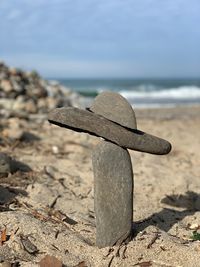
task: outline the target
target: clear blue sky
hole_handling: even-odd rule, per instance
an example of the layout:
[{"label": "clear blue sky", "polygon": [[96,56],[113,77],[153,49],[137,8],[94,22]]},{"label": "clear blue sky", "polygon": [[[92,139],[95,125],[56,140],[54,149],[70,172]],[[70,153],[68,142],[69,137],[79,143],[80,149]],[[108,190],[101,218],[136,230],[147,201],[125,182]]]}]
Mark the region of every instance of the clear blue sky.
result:
[{"label": "clear blue sky", "polygon": [[200,77],[200,0],[0,0],[0,59],[11,65],[21,67],[25,69],[36,69],[43,75],[47,77]]}]

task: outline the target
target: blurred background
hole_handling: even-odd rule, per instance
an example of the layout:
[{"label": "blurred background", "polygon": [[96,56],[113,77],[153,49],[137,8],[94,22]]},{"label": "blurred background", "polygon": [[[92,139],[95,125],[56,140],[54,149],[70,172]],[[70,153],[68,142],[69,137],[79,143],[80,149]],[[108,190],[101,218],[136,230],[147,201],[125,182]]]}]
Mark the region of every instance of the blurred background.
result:
[{"label": "blurred background", "polygon": [[27,71],[36,71],[45,79],[59,82],[71,90],[76,91],[90,99],[103,90],[112,90],[120,92],[136,107],[168,107],[180,105],[200,105],[200,19],[200,0],[170,0],[166,1],[154,0],[72,0],[36,0],[32,1],[24,0],[0,0],[0,30],[1,34],[0,43],[0,59],[4,64]]}]

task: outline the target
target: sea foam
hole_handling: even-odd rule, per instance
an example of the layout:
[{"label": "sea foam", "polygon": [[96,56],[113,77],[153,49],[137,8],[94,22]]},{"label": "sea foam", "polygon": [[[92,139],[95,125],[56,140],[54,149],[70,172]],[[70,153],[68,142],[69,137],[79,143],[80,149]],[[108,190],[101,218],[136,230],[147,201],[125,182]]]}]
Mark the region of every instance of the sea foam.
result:
[{"label": "sea foam", "polygon": [[200,98],[200,87],[192,86],[180,86],[182,87],[166,89],[147,91],[130,91],[123,90],[119,92],[122,95],[127,98],[147,98],[145,97],[152,98]]}]

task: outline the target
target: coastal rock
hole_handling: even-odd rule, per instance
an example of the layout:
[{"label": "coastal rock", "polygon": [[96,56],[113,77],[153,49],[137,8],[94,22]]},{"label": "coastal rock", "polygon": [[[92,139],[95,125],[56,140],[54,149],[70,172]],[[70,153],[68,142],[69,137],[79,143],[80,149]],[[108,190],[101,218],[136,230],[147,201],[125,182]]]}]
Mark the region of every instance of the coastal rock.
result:
[{"label": "coastal rock", "polygon": [[35,103],[32,99],[29,99],[29,100],[25,102],[25,110],[29,113],[37,113],[37,107]]},{"label": "coastal rock", "polygon": [[0,178],[3,178],[8,176],[8,175],[11,171],[11,159],[6,153],[0,152]]},{"label": "coastal rock", "polygon": [[11,92],[13,88],[12,89],[12,85],[10,81],[6,79],[2,79],[4,80],[1,80],[0,86],[2,89],[6,94]]},{"label": "coastal rock", "polygon": [[49,122],[54,124],[80,132],[85,132],[95,136],[102,137],[107,140],[119,145],[119,146],[131,149],[138,151],[145,152],[153,154],[160,154],[160,155],[169,153],[171,149],[171,144],[165,140],[143,132],[138,130],[131,129],[127,129],[99,115],[92,112],[71,107],[67,107],[63,108],[58,108],[50,112],[48,118]]},{"label": "coastal rock", "polygon": [[45,105],[47,105],[49,110],[51,110],[55,108],[53,107],[58,107],[62,106],[62,102],[60,98],[57,98],[49,97],[46,101]]},{"label": "coastal rock", "polygon": [[14,103],[15,105],[15,100],[13,99],[0,98],[0,109],[10,110],[13,109]]},{"label": "coastal rock", "polygon": [[27,85],[26,89],[27,91],[27,95],[32,98],[34,99],[43,98],[47,96],[47,92],[44,87],[40,86],[41,85],[36,85],[36,86],[35,88],[32,84],[28,84],[30,85]]},{"label": "coastal rock", "polygon": [[14,141],[19,140],[21,139],[24,133],[23,125],[21,125],[20,120],[20,119],[13,117],[15,118],[11,118],[8,120],[8,124],[7,126],[2,132],[3,136],[9,139]]},{"label": "coastal rock", "polygon": [[38,110],[38,105],[31,99],[27,99],[22,95],[21,95],[17,97],[13,104],[12,109],[12,110],[17,111],[24,111],[28,113],[33,113],[33,114],[37,112]]},{"label": "coastal rock", "polygon": [[13,88],[14,93],[15,91],[16,96],[21,95],[19,94],[24,94],[25,92],[25,90],[24,90],[22,81],[21,81],[19,76],[14,77],[16,76],[12,77],[10,77],[10,81],[11,81]]},{"label": "coastal rock", "polygon": [[127,239],[131,238],[133,209],[133,176],[131,160],[128,151],[112,143],[104,141],[101,141],[95,148],[92,156],[94,176],[94,198],[96,218],[96,243],[98,247],[112,246],[117,243],[120,243]]},{"label": "coastal rock", "polygon": [[79,93],[73,93],[65,87],[56,82],[55,83],[42,79],[38,73],[34,71],[30,72],[26,72],[19,69],[7,67],[3,62],[0,62],[0,109],[5,109],[11,111],[15,111],[19,112],[24,111],[28,114],[43,113],[47,113],[49,109],[53,109],[57,107],[66,106],[81,106],[80,98],[81,100]]},{"label": "coastal rock", "polygon": [[124,97],[117,93],[113,92],[103,92],[97,96],[92,103],[91,107],[88,109],[95,113],[103,116],[104,117],[121,125],[129,128],[136,129],[137,127],[136,121],[135,114],[133,109],[129,103]]}]

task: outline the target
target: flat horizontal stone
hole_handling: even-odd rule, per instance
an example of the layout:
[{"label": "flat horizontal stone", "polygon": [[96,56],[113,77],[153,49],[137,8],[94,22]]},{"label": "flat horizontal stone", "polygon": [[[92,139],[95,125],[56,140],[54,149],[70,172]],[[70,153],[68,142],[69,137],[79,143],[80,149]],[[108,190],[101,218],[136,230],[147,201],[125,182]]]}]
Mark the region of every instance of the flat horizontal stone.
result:
[{"label": "flat horizontal stone", "polygon": [[105,118],[104,117],[89,111],[76,108],[72,107],[64,107],[62,108],[57,108],[50,112],[48,118],[49,122],[59,126],[74,130],[78,132],[83,132],[88,133],[95,136],[102,137],[106,140],[110,141],[122,147],[138,151],[161,155],[170,153],[171,148],[171,144],[167,141],[162,139],[135,129],[126,128]]}]

